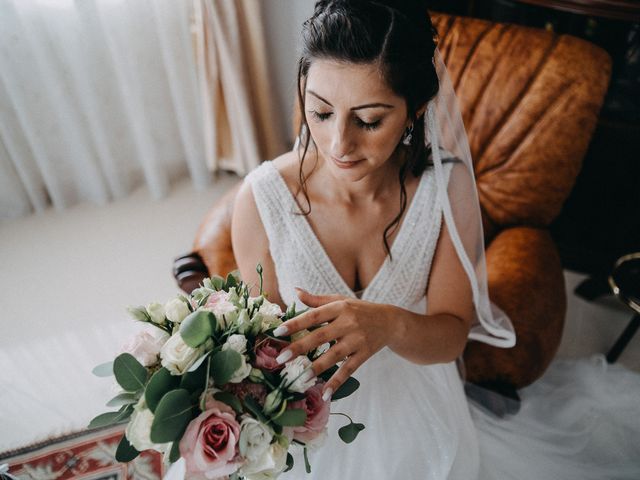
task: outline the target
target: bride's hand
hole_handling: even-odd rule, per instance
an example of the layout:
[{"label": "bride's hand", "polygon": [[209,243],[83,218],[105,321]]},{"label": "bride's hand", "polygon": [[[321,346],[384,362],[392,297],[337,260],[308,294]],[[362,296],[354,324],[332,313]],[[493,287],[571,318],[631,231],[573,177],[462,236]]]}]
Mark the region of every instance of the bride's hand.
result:
[{"label": "bride's hand", "polygon": [[300,300],[313,309],[285,322],[273,332],[276,336],[291,335],[311,327],[326,324],[292,343],[280,353],[277,360],[282,363],[308,352],[322,345],[335,340],[335,344],[321,356],[314,361],[312,367],[316,376],[341,361],[345,361],[324,386],[323,399],[327,399],[367,360],[387,344],[391,335],[390,310],[386,306],[340,295],[315,295],[300,289],[296,289]]}]

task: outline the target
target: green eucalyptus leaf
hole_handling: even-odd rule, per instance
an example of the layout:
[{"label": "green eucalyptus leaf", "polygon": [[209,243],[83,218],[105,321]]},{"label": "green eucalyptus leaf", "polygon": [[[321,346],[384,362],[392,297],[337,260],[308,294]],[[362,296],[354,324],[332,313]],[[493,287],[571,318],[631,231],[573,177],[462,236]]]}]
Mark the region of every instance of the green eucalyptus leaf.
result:
[{"label": "green eucalyptus leaf", "polygon": [[135,393],[131,392],[122,392],[116,396],[111,399],[105,406],[112,407],[120,407],[124,405],[133,404],[137,403],[139,399],[139,395]]},{"label": "green eucalyptus leaf", "polygon": [[226,404],[234,409],[237,414],[243,414],[243,409],[242,404],[238,398],[234,395],[228,392],[218,392],[214,394],[214,398]]},{"label": "green eucalyptus leaf", "polygon": [[188,371],[180,377],[180,388],[186,389],[192,393],[198,390],[202,390],[204,386],[207,375],[207,368],[208,362],[204,361],[195,371]]},{"label": "green eucalyptus leaf", "polygon": [[338,431],[339,436],[345,443],[349,443],[353,442],[356,438],[360,431],[364,430],[365,426],[359,423],[351,423],[347,425],[342,427]]},{"label": "green eucalyptus leaf", "polygon": [[211,363],[211,375],[213,378],[216,385],[221,386],[229,382],[238,368],[241,366],[242,360],[241,354],[233,350],[229,349],[218,352],[212,356]]},{"label": "green eucalyptus leaf", "polygon": [[211,277],[211,282],[214,290],[218,291],[223,290],[225,283],[225,279],[220,276],[216,275],[215,275]]},{"label": "green eucalyptus leaf", "polygon": [[264,424],[268,424],[269,420],[264,414],[259,404],[254,397],[250,396],[246,396],[243,402],[245,406],[258,420]]},{"label": "green eucalyptus leaf", "polygon": [[154,373],[146,387],[144,395],[147,406],[152,412],[155,412],[157,405],[165,394],[170,391],[177,388],[180,384],[180,377],[172,375],[166,368],[162,367],[158,371]]},{"label": "green eucalyptus leaf", "polygon": [[169,455],[169,460],[171,463],[175,463],[180,457],[179,442],[180,444],[179,440],[177,440],[173,442]]},{"label": "green eucalyptus leaf", "polygon": [[308,459],[308,455],[306,445],[303,450],[304,455],[305,469],[307,474],[311,473],[311,467]]},{"label": "green eucalyptus leaf", "polygon": [[225,289],[227,291],[231,288],[233,288],[238,285],[237,279],[235,277],[232,273],[229,273],[226,278]]},{"label": "green eucalyptus leaf", "polygon": [[88,426],[89,429],[98,428],[116,424],[124,421],[130,417],[133,410],[133,405],[126,405],[119,410],[115,412],[109,412],[99,415],[92,419]]},{"label": "green eucalyptus leaf", "polygon": [[109,361],[101,364],[93,368],[92,373],[99,377],[109,377],[114,375],[113,368],[113,361]]},{"label": "green eucalyptus leaf", "polygon": [[140,453],[128,440],[124,434],[120,441],[116,450],[115,457],[117,461],[125,463],[134,460]]},{"label": "green eucalyptus leaf", "polygon": [[293,468],[294,464],[294,460],[293,456],[289,453],[287,453],[286,463],[287,467],[283,472],[285,472],[289,471]]},{"label": "green eucalyptus leaf", "polygon": [[132,392],[138,391],[144,389],[148,377],[148,373],[145,367],[140,364],[130,353],[121,353],[114,361],[113,370],[118,383],[125,391]]},{"label": "green eucalyptus leaf", "polygon": [[276,417],[272,418],[273,422],[279,425],[284,426],[303,426],[305,423],[307,415],[305,409],[293,409],[289,410],[286,410],[280,415]]},{"label": "green eucalyptus leaf", "polygon": [[188,391],[184,389],[177,389],[166,393],[162,398],[156,408],[153,422],[151,427],[150,438],[153,443],[165,443],[179,440],[183,434],[188,424],[191,419],[193,407],[190,400],[190,395]]},{"label": "green eucalyptus leaf", "polygon": [[353,377],[349,377],[337,390],[331,397],[331,401],[335,401],[348,396],[355,392],[360,386],[360,382]]},{"label": "green eucalyptus leaf", "polygon": [[211,317],[213,317],[213,322],[215,322],[215,317],[212,312],[200,310],[191,313],[181,322],[179,331],[182,338],[187,345],[193,348],[197,348],[201,345],[213,334]]}]

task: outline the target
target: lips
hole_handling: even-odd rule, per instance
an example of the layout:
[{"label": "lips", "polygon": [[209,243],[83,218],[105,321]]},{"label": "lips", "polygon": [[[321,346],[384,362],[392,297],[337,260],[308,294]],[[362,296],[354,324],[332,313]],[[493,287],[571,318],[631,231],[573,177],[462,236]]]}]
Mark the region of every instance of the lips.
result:
[{"label": "lips", "polygon": [[340,161],[335,158],[336,157],[331,157],[334,163],[335,164],[340,168],[347,169],[352,168],[357,165],[361,162],[363,161],[363,159],[352,161]]}]

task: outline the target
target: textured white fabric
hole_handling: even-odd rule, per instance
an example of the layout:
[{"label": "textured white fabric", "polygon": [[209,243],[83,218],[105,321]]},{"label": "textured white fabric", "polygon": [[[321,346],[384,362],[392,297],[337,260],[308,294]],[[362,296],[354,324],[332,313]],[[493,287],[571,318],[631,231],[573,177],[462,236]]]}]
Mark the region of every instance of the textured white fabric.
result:
[{"label": "textured white fabric", "polygon": [[[258,208],[269,241],[278,279],[281,298],[288,305],[294,302],[300,303],[294,290],[296,286],[317,294],[334,293],[355,297],[354,293],[338,273],[310,226],[305,216],[292,213],[300,211],[298,206],[282,177],[271,162],[267,161],[248,175],[246,181],[251,183]],[[417,307],[424,299],[431,262],[440,230],[441,211],[437,207],[434,170],[427,169],[421,179],[413,199],[407,210],[399,231],[391,247],[393,261],[388,257],[360,297],[365,300],[388,303],[407,308],[412,306]],[[450,172],[452,163],[445,165],[446,173]]]},{"label": "textured white fabric", "polygon": [[[338,440],[337,429],[346,423],[344,417],[332,416],[329,426],[329,442],[321,449],[310,454],[313,467],[311,478],[333,479],[414,478],[445,479],[454,472],[455,478],[473,478],[478,467],[477,443],[462,386],[455,363],[421,366],[410,363],[385,348],[360,367],[357,377],[362,382],[358,394],[340,401],[338,410],[365,424],[366,429],[354,444],[347,447]],[[283,178],[271,162],[265,162],[247,176],[268,238],[278,280],[279,292],[285,304],[300,303],[293,288],[297,286],[317,294],[334,293],[355,297],[354,293],[338,273],[304,216],[294,214],[300,210]],[[425,293],[432,260],[440,231],[442,215],[436,196],[434,168],[428,168],[424,173],[391,248],[393,261],[388,257],[362,294],[362,300],[391,304],[420,313],[426,313]],[[304,478],[304,461],[298,457],[295,472],[288,474],[289,478]],[[411,449],[397,440],[411,438]],[[444,164],[445,175],[450,173],[453,163]],[[384,466],[376,461],[363,461],[364,458],[384,459]],[[433,453],[416,458],[415,451]],[[385,438],[395,440],[392,445],[380,440]]]}]

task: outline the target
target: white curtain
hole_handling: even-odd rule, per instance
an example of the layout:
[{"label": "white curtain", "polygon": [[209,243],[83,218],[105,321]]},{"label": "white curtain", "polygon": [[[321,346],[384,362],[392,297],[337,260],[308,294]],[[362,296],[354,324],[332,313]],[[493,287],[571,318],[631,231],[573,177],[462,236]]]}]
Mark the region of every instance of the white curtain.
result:
[{"label": "white curtain", "polygon": [[[223,168],[243,173],[258,162],[259,152],[246,156],[247,149],[236,150],[235,161],[217,164],[211,160],[212,143],[220,132],[211,132],[217,126],[205,120],[211,115],[211,93],[204,90],[196,59],[199,26],[195,23],[194,2],[185,0],[0,0],[0,219],[11,218],[46,209],[49,204],[62,209],[83,200],[101,204],[125,195],[144,181],[155,199],[169,193],[171,181],[188,173],[198,189],[210,182],[207,156],[212,170]],[[217,45],[218,62],[234,57],[239,40],[226,38],[224,45]],[[236,112],[245,111],[241,93],[225,102],[227,109]],[[211,3],[235,12],[234,2],[211,0]],[[244,131],[255,131],[251,116],[243,115]],[[240,145],[233,136],[223,132],[233,144]],[[218,70],[226,71],[226,67],[218,63]]]}]

